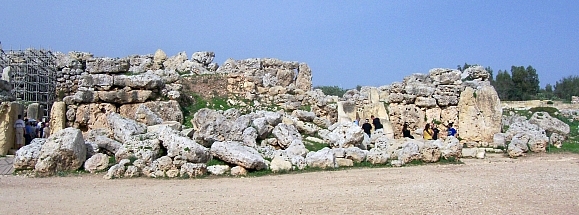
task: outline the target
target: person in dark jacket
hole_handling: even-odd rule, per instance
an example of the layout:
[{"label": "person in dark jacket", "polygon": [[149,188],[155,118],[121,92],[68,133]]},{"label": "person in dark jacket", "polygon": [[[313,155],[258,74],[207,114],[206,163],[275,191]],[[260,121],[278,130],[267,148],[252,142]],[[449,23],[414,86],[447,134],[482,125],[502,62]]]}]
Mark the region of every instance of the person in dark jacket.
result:
[{"label": "person in dark jacket", "polygon": [[404,137],[412,139],[414,139],[414,138],[411,134],[410,130],[408,129],[408,125],[409,124],[405,123],[404,122],[402,130],[403,136]]},{"label": "person in dark jacket", "polygon": [[362,126],[363,131],[364,131],[370,138],[371,134],[372,125],[370,124],[368,119],[366,119],[364,124]]},{"label": "person in dark jacket", "polygon": [[379,118],[375,118],[374,115],[371,115],[372,123],[374,125],[374,129],[376,130],[384,128],[383,127],[383,125],[381,123]]}]

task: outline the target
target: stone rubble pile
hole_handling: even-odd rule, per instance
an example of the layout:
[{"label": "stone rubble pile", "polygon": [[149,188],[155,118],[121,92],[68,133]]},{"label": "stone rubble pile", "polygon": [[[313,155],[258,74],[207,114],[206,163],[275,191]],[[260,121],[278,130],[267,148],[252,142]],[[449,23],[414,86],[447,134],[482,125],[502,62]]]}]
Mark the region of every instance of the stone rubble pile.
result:
[{"label": "stone rubble pile", "polygon": [[552,117],[546,112],[535,112],[528,121],[525,116],[520,116],[513,113],[503,117],[502,124],[504,126],[508,126],[508,130],[504,133],[499,133],[495,134],[495,139],[498,145],[505,146],[506,142],[510,142],[507,146],[507,151],[510,157],[518,157],[529,151],[534,152],[546,152],[548,146],[551,145],[558,148],[562,146],[564,140],[568,138],[570,131],[570,126],[556,118]]}]

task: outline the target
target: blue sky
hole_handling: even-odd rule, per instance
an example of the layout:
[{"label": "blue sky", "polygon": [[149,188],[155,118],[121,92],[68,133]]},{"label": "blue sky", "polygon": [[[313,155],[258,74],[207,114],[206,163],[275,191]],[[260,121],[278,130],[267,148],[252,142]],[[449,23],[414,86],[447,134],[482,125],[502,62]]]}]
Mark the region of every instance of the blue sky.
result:
[{"label": "blue sky", "polygon": [[579,74],[579,2],[574,1],[393,1],[24,1],[7,0],[0,4],[0,39],[4,49],[49,48],[55,51],[88,51],[98,56],[121,57],[133,54],[150,54],[160,48],[171,56],[185,50],[189,57],[196,51],[215,51],[215,62],[221,64],[228,58],[240,59],[270,57],[284,60],[306,62],[312,68],[314,85],[335,85],[350,89],[358,85],[379,86],[389,84],[413,73],[427,73],[429,69],[438,67],[451,68],[467,63],[493,67],[496,74],[499,69],[510,69],[511,65],[522,66],[531,65],[537,70],[542,87],[548,83],[552,84],[564,77]]}]

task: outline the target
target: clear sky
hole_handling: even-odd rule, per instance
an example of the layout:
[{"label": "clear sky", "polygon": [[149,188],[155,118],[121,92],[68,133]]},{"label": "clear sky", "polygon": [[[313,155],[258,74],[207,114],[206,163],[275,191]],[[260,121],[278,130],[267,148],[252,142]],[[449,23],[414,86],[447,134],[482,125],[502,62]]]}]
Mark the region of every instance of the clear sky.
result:
[{"label": "clear sky", "polygon": [[291,61],[306,62],[312,68],[314,85],[334,85],[351,89],[357,85],[379,86],[389,84],[413,73],[427,73],[429,69],[438,67],[451,68],[467,63],[492,67],[496,74],[499,69],[510,71],[510,66],[533,66],[539,74],[541,88],[570,75],[579,75],[579,1],[521,1],[509,0],[453,1],[413,0],[389,1],[298,1],[131,1],[35,1],[3,0],[0,6],[0,39],[4,49],[49,48],[55,51],[87,51],[99,56],[122,57],[133,54],[151,54],[160,48],[170,56],[186,50],[189,58],[194,51],[215,51],[215,62],[221,64],[228,58],[239,59],[268,57]]}]

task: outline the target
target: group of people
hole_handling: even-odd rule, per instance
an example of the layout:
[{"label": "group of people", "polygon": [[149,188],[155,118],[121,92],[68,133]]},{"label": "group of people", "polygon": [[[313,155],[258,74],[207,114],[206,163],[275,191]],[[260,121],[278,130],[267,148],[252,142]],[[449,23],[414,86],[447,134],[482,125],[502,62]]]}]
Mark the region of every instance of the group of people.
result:
[{"label": "group of people", "polygon": [[[423,131],[423,139],[428,140],[437,140],[439,135],[440,131],[436,125],[435,123],[427,123]],[[453,127],[453,123],[449,122],[447,126],[446,124],[447,130],[447,136],[455,136],[455,138],[457,134],[457,130]],[[413,139],[415,138],[411,135],[411,131],[408,128],[408,124],[404,123],[402,130],[403,136],[409,138]]]},{"label": "group of people", "polygon": [[[369,119],[365,119],[365,121],[362,125],[362,128],[365,133],[370,137],[372,128],[374,128],[374,130],[383,129],[383,125],[381,123],[379,118],[377,118],[373,115],[371,115],[372,123],[371,125]],[[357,119],[353,122],[357,125],[359,125],[358,123],[358,119]]]},{"label": "group of people", "polygon": [[37,122],[32,119],[22,119],[22,115],[18,115],[18,119],[16,121],[14,125],[16,141],[15,148],[18,149],[22,147],[31,143],[34,138],[47,138],[50,133],[49,122]]},{"label": "group of people", "polygon": [[[361,126],[364,132],[371,138],[371,134],[372,128],[375,130],[381,129],[384,127],[381,123],[379,118],[374,117],[374,115],[371,115],[371,119],[372,121],[370,125],[370,119],[365,119],[365,121]],[[428,140],[437,140],[440,132],[436,124],[432,122],[433,123],[426,123],[425,127],[423,131],[423,139]],[[449,122],[445,127],[447,128],[447,136],[457,136],[457,130],[453,127],[453,123]],[[404,122],[402,130],[403,137],[408,138],[414,139],[408,127],[408,123]],[[359,126],[359,119],[356,119],[353,123]]]}]

